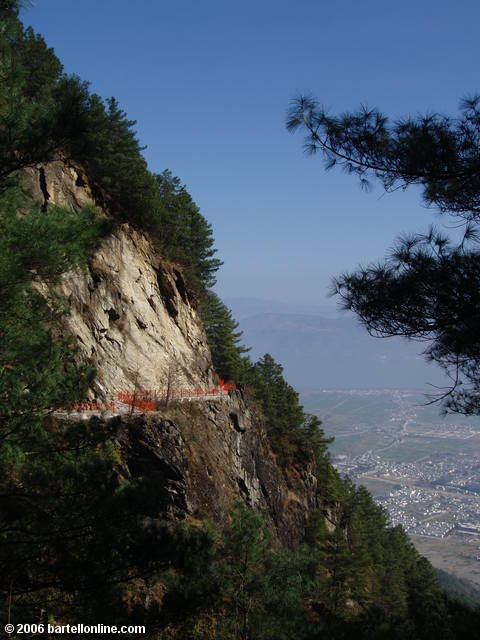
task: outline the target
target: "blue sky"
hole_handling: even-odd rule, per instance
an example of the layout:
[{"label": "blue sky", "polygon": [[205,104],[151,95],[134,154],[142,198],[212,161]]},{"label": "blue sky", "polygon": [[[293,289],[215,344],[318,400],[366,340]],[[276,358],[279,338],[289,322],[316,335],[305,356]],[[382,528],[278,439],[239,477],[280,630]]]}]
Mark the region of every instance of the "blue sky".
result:
[{"label": "blue sky", "polygon": [[322,303],[331,277],[356,265],[381,258],[399,232],[426,229],[434,215],[421,206],[418,190],[383,196],[379,188],[366,195],[354,179],[339,172],[324,173],[321,159],[303,156],[300,135],[292,136],[284,128],[289,99],[301,92],[313,93],[334,112],[356,107],[361,103],[379,107],[393,117],[430,110],[455,113],[461,96],[480,90],[478,30],[480,3],[466,0],[455,8],[451,1],[437,0],[390,2],[319,1],[212,1],[84,0],[80,3],[62,0],[37,0],[22,18],[44,36],[63,62],[66,71],[91,82],[92,89],[104,97],[114,95],[132,119],[137,119],[137,129],[151,170],[160,171],[167,167],[180,177],[214,228],[217,248],[225,264],[219,275],[217,290],[225,298],[246,296],[300,303]]}]

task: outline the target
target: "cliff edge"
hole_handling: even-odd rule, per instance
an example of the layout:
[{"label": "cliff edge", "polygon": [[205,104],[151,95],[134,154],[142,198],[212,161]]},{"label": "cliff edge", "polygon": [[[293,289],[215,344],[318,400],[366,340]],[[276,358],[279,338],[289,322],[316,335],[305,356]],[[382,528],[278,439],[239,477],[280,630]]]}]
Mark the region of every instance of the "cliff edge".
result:
[{"label": "cliff edge", "polygon": [[[238,500],[270,514],[273,529],[282,543],[295,548],[301,539],[308,513],[317,506],[317,480],[311,465],[280,468],[270,447],[261,418],[244,393],[236,391],[223,398],[179,402],[156,412],[119,417],[118,441],[121,451],[123,476],[132,478],[151,473],[157,480],[158,512],[151,515],[152,520],[179,519],[194,522],[205,518],[217,522],[225,522],[232,504]],[[69,314],[65,320],[65,331],[76,337],[80,357],[97,368],[97,378],[90,395],[100,399],[113,398],[121,391],[136,389],[165,389],[168,383],[181,387],[211,387],[216,378],[204,329],[189,295],[181,268],[162,259],[147,236],[127,224],[117,224],[91,256],[88,271],[69,273],[63,277],[60,292],[68,302]],[[35,198],[44,201],[44,207],[56,204],[81,214],[82,207],[95,203],[88,181],[80,168],[59,160],[26,170],[26,180]]]}]

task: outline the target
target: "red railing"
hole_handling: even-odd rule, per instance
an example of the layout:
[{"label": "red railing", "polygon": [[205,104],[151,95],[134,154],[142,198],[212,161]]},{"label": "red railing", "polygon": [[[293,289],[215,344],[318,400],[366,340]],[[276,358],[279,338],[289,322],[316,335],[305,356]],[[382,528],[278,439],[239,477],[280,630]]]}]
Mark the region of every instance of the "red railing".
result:
[{"label": "red railing", "polygon": [[[119,391],[117,395],[117,399],[119,403],[128,405],[132,408],[139,409],[144,412],[155,411],[158,407],[158,402],[164,402],[177,399],[186,398],[203,397],[225,395],[229,392],[236,389],[236,384],[233,382],[226,383],[220,379],[218,386],[207,388],[184,388],[156,390],[146,390],[140,389],[133,391]],[[67,408],[59,406],[58,410],[63,411],[75,411],[79,412],[96,411],[100,412],[105,411],[117,412],[116,400],[110,401],[91,401],[77,402]]]},{"label": "red railing", "polygon": [[118,392],[118,401],[127,404],[134,404],[136,407],[138,402],[150,402],[170,400],[181,398],[209,396],[215,396],[225,394],[236,389],[236,383],[224,383],[222,379],[217,387],[205,388],[184,388],[156,390],[147,390],[139,389],[135,391],[122,391]]}]

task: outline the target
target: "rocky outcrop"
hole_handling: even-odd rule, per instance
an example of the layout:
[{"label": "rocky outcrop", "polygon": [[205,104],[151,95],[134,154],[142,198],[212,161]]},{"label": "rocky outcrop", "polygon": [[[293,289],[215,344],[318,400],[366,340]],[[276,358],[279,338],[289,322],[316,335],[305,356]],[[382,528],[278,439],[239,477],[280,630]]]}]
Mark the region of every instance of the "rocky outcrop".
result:
[{"label": "rocky outcrop", "polygon": [[[168,384],[179,387],[207,387],[213,385],[214,377],[209,348],[203,327],[189,298],[181,270],[161,260],[147,236],[124,223],[104,240],[91,258],[88,272],[69,273],[64,276],[59,291],[68,300],[70,313],[65,322],[65,330],[77,339],[80,355],[97,369],[96,387],[91,394],[101,398],[115,397],[118,392],[137,388],[163,390]],[[58,204],[80,214],[83,206],[94,203],[92,193],[80,168],[68,165],[59,160],[40,167],[28,169],[25,177],[35,198],[47,205]]]},{"label": "rocky outcrop", "polygon": [[85,206],[94,203],[94,198],[86,176],[81,168],[71,163],[67,163],[59,159],[48,163],[23,169],[24,182],[34,198],[46,207],[50,204],[55,204],[66,208],[72,211],[78,212]]},{"label": "rocky outcrop", "polygon": [[[231,505],[239,499],[255,508],[268,510],[277,539],[293,548],[300,541],[308,513],[317,506],[317,480],[310,466],[288,468],[286,472],[280,468],[270,448],[265,431],[252,405],[238,390],[223,398],[173,404],[163,411],[119,417],[118,443],[121,454],[121,475],[132,478],[147,475],[155,479],[155,510],[147,516],[153,521],[176,520],[226,522]],[[92,394],[100,398],[115,396],[118,391],[137,389],[165,389],[168,385],[178,387],[208,387],[213,385],[215,377],[204,329],[189,298],[181,269],[161,259],[146,235],[125,224],[117,224],[114,231],[103,241],[91,258],[88,271],[65,274],[59,290],[68,302],[70,312],[65,321],[65,330],[75,336],[81,357],[96,366],[97,378]],[[34,195],[45,208],[55,203],[80,214],[83,206],[94,203],[92,192],[80,168],[57,161],[26,171],[26,178]]]},{"label": "rocky outcrop", "polygon": [[67,320],[67,328],[77,339],[82,354],[91,361],[97,370],[96,396],[114,396],[120,391],[136,388],[149,389],[165,389],[168,384],[179,387],[206,387],[212,385],[214,374],[204,329],[188,299],[182,274],[178,269],[161,261],[146,236],[123,224],[104,240],[92,258],[89,275],[69,274],[63,279],[61,291],[70,303],[70,314]]},{"label": "rocky outcrop", "polygon": [[126,476],[134,478],[142,474],[155,474],[159,478],[158,509],[155,519],[184,519],[195,522],[205,518],[215,523],[227,522],[230,508],[235,501],[241,500],[255,508],[267,510],[271,516],[272,526],[280,542],[294,548],[300,541],[309,512],[317,506],[317,481],[311,467],[291,467],[286,475],[278,466],[261,423],[240,392],[234,392],[228,397],[209,402],[185,403],[179,404],[168,411],[122,418],[119,440],[124,461],[124,472]]}]

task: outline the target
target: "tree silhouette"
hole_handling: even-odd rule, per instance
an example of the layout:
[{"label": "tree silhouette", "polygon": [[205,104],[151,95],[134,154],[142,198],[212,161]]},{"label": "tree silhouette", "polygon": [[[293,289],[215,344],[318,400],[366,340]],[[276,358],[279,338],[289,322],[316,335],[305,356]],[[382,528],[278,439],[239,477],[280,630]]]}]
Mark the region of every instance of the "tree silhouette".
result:
[{"label": "tree silhouette", "polygon": [[288,115],[287,127],[291,132],[301,129],[306,133],[304,147],[309,154],[322,153],[327,170],[337,165],[359,178],[362,186],[368,189],[372,179],[378,180],[386,191],[404,189],[413,184],[420,185],[425,203],[444,215],[449,215],[463,226],[463,237],[457,244],[432,227],[427,233],[400,237],[384,262],[361,267],[356,272],[343,274],[334,280],[332,293],[340,296],[345,309],[355,311],[372,336],[401,336],[426,342],[425,357],[443,367],[452,383],[432,400],[442,400],[445,411],[480,415],[480,337],[477,329],[480,317],[480,255],[478,250],[480,213],[480,95],[462,100],[458,119],[438,114],[405,118],[392,123],[379,110],[362,107],[357,111],[331,117],[313,97],[300,97],[294,100]]}]

